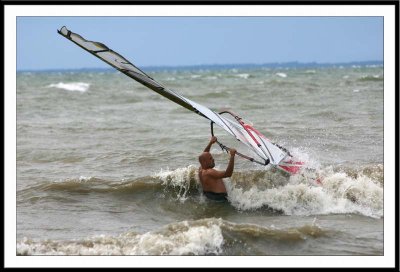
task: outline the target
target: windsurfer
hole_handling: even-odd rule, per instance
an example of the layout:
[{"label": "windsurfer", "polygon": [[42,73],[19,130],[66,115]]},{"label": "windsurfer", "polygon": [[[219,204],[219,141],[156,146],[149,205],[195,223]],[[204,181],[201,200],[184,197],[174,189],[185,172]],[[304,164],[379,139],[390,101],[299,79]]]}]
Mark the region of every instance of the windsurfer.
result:
[{"label": "windsurfer", "polygon": [[223,178],[231,177],[234,169],[234,158],[236,153],[236,149],[230,149],[230,159],[227,167],[225,171],[219,171],[214,169],[215,165],[214,159],[210,152],[211,147],[218,139],[214,136],[213,136],[201,155],[199,157],[200,166],[199,171],[199,178],[203,189],[203,193],[210,199],[219,201],[223,201],[227,199],[227,193],[226,188],[223,181]]}]

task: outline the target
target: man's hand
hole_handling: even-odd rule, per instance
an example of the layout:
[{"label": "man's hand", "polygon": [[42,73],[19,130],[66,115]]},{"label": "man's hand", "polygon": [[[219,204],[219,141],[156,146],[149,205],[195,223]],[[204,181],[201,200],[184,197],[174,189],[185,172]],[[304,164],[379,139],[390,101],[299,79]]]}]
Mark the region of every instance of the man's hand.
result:
[{"label": "man's hand", "polygon": [[235,156],[236,152],[237,152],[236,149],[232,148],[229,150],[231,156]]},{"label": "man's hand", "polygon": [[212,145],[213,144],[217,141],[217,137],[213,136],[212,136],[210,140],[210,141],[206,147],[203,152],[210,152],[210,149]]}]

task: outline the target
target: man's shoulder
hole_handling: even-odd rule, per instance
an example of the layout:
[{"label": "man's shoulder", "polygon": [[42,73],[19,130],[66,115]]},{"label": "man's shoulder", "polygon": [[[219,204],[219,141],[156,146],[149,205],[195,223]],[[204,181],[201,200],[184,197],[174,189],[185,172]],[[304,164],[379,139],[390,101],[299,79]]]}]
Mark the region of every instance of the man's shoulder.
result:
[{"label": "man's shoulder", "polygon": [[205,175],[213,173],[218,172],[216,169],[212,168],[206,169],[202,169],[201,167],[200,172],[203,174],[201,175]]}]

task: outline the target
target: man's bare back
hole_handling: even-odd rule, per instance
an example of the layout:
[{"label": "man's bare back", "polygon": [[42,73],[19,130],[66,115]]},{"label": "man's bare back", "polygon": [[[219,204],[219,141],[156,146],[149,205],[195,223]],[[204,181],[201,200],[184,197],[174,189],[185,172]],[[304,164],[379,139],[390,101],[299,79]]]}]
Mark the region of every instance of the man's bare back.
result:
[{"label": "man's bare back", "polygon": [[211,194],[226,194],[226,189],[222,178],[231,177],[233,172],[234,166],[234,159],[236,152],[235,148],[230,150],[230,160],[227,169],[224,171],[219,171],[214,168],[215,164],[212,156],[209,151],[212,144],[216,142],[217,138],[213,136],[204,151],[199,157],[199,161],[201,165],[199,169],[199,178],[202,185],[203,191],[206,195]]}]

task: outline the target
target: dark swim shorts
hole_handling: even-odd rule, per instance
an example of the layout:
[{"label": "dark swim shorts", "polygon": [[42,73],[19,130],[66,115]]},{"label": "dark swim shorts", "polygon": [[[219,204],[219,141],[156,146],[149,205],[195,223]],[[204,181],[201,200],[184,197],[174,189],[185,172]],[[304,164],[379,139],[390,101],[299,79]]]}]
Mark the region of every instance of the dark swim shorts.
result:
[{"label": "dark swim shorts", "polygon": [[207,192],[203,191],[204,195],[209,199],[216,201],[227,201],[227,193],[223,193]]}]

